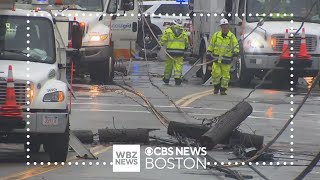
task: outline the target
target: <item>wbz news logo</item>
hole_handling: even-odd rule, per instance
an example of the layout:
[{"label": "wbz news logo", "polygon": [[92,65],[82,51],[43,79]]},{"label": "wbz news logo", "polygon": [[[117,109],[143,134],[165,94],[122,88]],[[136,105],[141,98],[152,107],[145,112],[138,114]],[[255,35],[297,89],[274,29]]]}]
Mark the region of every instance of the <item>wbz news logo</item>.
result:
[{"label": "wbz news logo", "polygon": [[140,145],[113,145],[113,172],[140,172]]}]

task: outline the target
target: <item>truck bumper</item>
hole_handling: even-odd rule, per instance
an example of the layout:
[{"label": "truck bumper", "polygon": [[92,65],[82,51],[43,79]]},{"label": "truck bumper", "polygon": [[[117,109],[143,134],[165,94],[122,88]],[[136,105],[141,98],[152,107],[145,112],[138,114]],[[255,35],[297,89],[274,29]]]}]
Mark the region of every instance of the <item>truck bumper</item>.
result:
[{"label": "truck bumper", "polygon": [[280,62],[276,67],[276,64],[279,60],[280,55],[276,55],[272,54],[273,55],[265,54],[245,54],[245,60],[246,68],[252,70],[256,69],[257,70],[261,70],[278,69],[282,69],[284,68],[289,69],[290,67],[294,67],[295,72],[304,71],[308,71],[311,73],[317,73],[317,72],[320,68],[320,57],[312,56],[311,57],[311,61],[305,60],[295,60],[293,64],[290,63],[291,60],[280,60]]},{"label": "truck bumper", "polygon": [[23,116],[23,120],[26,124],[25,128],[21,129],[14,129],[8,132],[11,133],[35,133],[39,134],[58,133],[64,133],[68,123],[68,114],[67,112],[59,113],[52,113],[48,112],[48,113],[44,112],[38,113],[24,113]]},{"label": "truck bumper", "polygon": [[87,46],[89,47],[84,47],[80,49],[81,52],[83,56],[82,61],[86,63],[99,62],[104,61],[110,57],[111,55],[112,57],[113,52],[112,48],[109,46]]}]

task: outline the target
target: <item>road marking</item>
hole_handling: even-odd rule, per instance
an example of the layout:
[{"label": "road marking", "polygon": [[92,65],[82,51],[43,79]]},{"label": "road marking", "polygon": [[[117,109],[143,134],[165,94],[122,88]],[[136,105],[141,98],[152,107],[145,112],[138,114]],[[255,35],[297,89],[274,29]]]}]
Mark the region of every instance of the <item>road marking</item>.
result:
[{"label": "road marking", "polygon": [[[118,110],[104,110],[90,109],[92,110],[84,109],[72,109],[75,111],[92,112],[115,112],[132,113],[145,113],[150,114],[150,112],[148,111],[134,111]],[[249,116],[249,118],[259,119],[274,120],[289,120],[287,119],[275,118],[271,118],[263,116]],[[206,114],[192,113],[188,113],[188,114],[196,116],[217,116],[217,114]],[[176,113],[174,112],[167,112],[170,113]]]},{"label": "road marking", "polygon": [[[189,99],[190,98],[194,97],[195,96],[203,94],[208,92],[212,92],[212,90],[208,90],[204,91],[188,95],[183,97],[175,102],[176,105],[178,105],[183,102]],[[170,105],[173,106],[175,105]]]},{"label": "road marking", "polygon": [[[116,107],[114,106],[131,107],[141,107],[141,105],[135,104],[114,104],[96,103],[72,103],[75,105],[96,105],[107,106],[111,106]],[[180,107],[182,109],[190,109],[205,110],[222,111],[226,111],[230,109],[215,108],[205,107],[195,107],[187,106],[181,107],[183,106],[177,106]],[[160,108],[173,108],[173,106],[161,105],[155,105],[155,107]],[[302,114],[300,115],[311,116],[320,116],[320,114],[312,113],[305,113],[307,114]],[[290,115],[293,113],[278,112],[274,111],[273,114],[279,114]],[[253,113],[268,113],[268,111],[266,111],[254,110]],[[112,111],[110,112],[114,111],[116,112],[117,110],[105,110],[107,112]],[[86,110],[87,111],[89,110],[87,109],[79,109],[82,111]],[[76,108],[72,110],[77,110]],[[130,112],[131,111],[127,111],[125,112]],[[147,105],[144,106],[147,107]],[[118,110],[119,111],[121,111],[122,110]],[[138,111],[133,111],[136,112]],[[126,111],[123,111],[124,112]]]},{"label": "road marking", "polygon": [[[69,158],[65,164],[66,165],[61,165],[61,163],[57,165],[44,165],[40,167],[32,168],[25,171],[21,172],[17,174],[11,175],[4,177],[0,178],[0,180],[22,180],[26,179],[39,175],[49,172],[54,170],[59,169],[65,166],[69,166],[68,163],[69,162],[77,160],[76,162],[81,162],[85,160],[86,159],[79,159],[75,156]],[[93,153],[95,156],[107,151],[111,149],[112,147],[112,145],[106,147],[102,145],[100,145],[91,149],[91,150],[102,149],[98,151]]]},{"label": "road marking", "polygon": [[77,111],[88,112],[114,112],[129,113],[151,113],[148,111],[140,111],[124,110],[111,110],[95,109],[73,109],[73,111]]},{"label": "road marking", "polygon": [[188,100],[183,104],[180,106],[184,107],[189,105],[193,102],[205,96],[212,95],[213,95],[212,89],[210,92],[207,92],[193,97]]}]

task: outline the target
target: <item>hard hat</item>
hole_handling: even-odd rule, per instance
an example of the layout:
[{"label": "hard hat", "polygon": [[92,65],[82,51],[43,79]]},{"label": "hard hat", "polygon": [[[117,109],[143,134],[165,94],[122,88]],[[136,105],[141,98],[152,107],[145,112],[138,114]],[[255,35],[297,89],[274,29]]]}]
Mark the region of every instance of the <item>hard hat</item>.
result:
[{"label": "hard hat", "polygon": [[222,25],[229,24],[227,19],[224,18],[220,20],[220,25]]},{"label": "hard hat", "polygon": [[174,24],[179,26],[183,26],[183,23],[181,19],[177,19],[173,21]]}]

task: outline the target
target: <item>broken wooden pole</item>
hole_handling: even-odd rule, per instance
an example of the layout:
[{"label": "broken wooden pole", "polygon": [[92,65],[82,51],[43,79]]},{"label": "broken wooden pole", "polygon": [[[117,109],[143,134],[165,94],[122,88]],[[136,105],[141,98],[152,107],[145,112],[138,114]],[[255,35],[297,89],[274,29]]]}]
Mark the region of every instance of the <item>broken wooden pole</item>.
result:
[{"label": "broken wooden pole", "polygon": [[99,138],[99,142],[110,143],[110,142],[133,143],[148,143],[149,141],[149,130],[147,129],[99,129],[98,132]]},{"label": "broken wooden pole", "polygon": [[178,122],[172,121],[170,121],[167,132],[169,135],[174,136],[177,134],[178,134],[181,136],[194,139],[200,139],[201,136],[210,129],[209,127],[198,124],[190,124]]},{"label": "broken wooden pole", "polygon": [[211,149],[218,144],[230,136],[235,128],[236,128],[252,113],[253,109],[251,105],[249,103],[245,102],[241,102],[231,109],[231,110],[224,114],[219,117],[218,118],[218,122],[204,134],[201,136],[200,141],[201,145],[207,147],[207,149]]},{"label": "broken wooden pole", "polygon": [[94,137],[93,139],[94,135],[93,132],[89,130],[72,130],[73,134],[79,139],[81,143],[85,144],[89,144],[93,143]]},{"label": "broken wooden pole", "polygon": [[253,134],[243,133],[238,131],[234,131],[230,137],[229,140],[229,144],[232,145],[240,145],[247,148],[254,147],[258,150],[259,150],[262,148],[264,139],[264,136],[261,136]]}]

